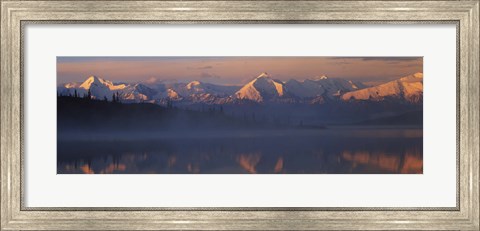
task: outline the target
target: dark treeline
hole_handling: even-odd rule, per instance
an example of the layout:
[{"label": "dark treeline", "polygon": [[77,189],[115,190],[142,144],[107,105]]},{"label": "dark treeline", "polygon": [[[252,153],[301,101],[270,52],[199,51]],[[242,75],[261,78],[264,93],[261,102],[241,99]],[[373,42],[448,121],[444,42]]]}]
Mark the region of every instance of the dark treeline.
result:
[{"label": "dark treeline", "polygon": [[[100,100],[95,98],[92,94],[90,89],[85,93],[80,93],[75,89],[73,93],[65,94],[57,94],[57,97],[64,97],[77,98],[81,98],[87,100]],[[103,101],[120,102],[121,98],[119,92],[114,92],[116,93],[112,93],[112,95],[110,99],[106,96],[104,96]]]},{"label": "dark treeline", "polygon": [[411,111],[406,113],[394,116],[385,117],[367,120],[356,123],[358,125],[411,125],[422,126],[423,124],[423,111]]},{"label": "dark treeline", "polygon": [[421,104],[417,105],[407,103],[403,103],[396,100],[386,100],[384,101],[373,101],[343,102],[339,101],[333,102],[327,102],[320,104],[314,104],[294,103],[290,104],[286,103],[268,103],[263,104],[257,103],[232,104],[218,105],[207,105],[203,104],[185,105],[178,103],[179,107],[198,111],[222,110],[226,114],[239,119],[271,124],[287,126],[304,127],[321,127],[333,125],[354,125],[363,123],[366,125],[417,125],[421,126],[423,122],[421,119],[423,109]]},{"label": "dark treeline", "polygon": [[348,104],[300,105],[202,105],[187,107],[176,102],[168,101],[163,105],[148,103],[122,103],[118,95],[113,94],[111,98],[94,99],[89,92],[80,97],[75,91],[74,95],[57,97],[58,131],[134,131],[211,130],[246,129],[278,129],[287,128],[320,129],[325,128],[325,124],[354,125],[408,125],[421,126],[423,122],[423,115],[421,106],[403,105],[386,102]]},{"label": "dark treeline", "polygon": [[177,108],[170,102],[165,106],[149,103],[121,103],[114,97],[110,100],[106,99],[102,100],[92,99],[91,97],[57,96],[57,121],[58,131],[122,131],[126,132],[133,131],[165,131],[194,130],[198,129],[207,130],[246,129],[258,129],[285,128],[285,126],[274,124],[265,124],[249,118],[244,119],[233,117],[225,113],[222,108],[203,111],[199,111]]}]

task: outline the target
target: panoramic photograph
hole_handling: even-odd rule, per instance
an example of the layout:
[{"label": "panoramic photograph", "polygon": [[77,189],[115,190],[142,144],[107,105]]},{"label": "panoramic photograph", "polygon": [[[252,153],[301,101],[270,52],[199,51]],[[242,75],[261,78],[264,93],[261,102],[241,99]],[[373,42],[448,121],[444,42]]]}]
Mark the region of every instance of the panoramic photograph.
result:
[{"label": "panoramic photograph", "polygon": [[57,61],[57,174],[423,174],[423,57],[399,57],[243,56],[182,56],[162,57],[116,56],[112,57],[60,56]]}]

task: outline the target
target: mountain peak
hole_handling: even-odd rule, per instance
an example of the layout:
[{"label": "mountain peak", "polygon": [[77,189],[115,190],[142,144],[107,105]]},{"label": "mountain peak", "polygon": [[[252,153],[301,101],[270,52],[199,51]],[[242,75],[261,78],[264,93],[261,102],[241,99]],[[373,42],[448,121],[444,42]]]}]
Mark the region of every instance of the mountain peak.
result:
[{"label": "mountain peak", "polygon": [[266,72],[263,72],[256,78],[260,78],[265,77],[267,78],[271,76]]},{"label": "mountain peak", "polygon": [[284,84],[278,80],[271,79],[269,73],[263,72],[255,79],[245,85],[239,90],[235,94],[238,99],[248,99],[254,101],[261,102],[265,99],[273,98],[278,97],[282,97],[284,94]]},{"label": "mountain peak", "polygon": [[423,79],[423,73],[419,72],[418,72],[412,75],[414,76],[412,77],[419,78]]},{"label": "mountain peak", "polygon": [[324,75],[321,75],[319,76],[314,77],[313,81],[314,80],[324,80],[328,79],[328,76]]},{"label": "mountain peak", "polygon": [[196,86],[202,85],[201,84],[201,82],[196,80],[194,81],[192,81],[186,85],[187,89],[191,89],[195,87]]},{"label": "mountain peak", "polygon": [[195,85],[199,85],[202,83],[199,81],[195,80],[193,82],[192,80],[189,84]]},{"label": "mountain peak", "polygon": [[423,80],[423,73],[419,72],[417,72],[417,73],[406,76],[400,79],[399,80],[399,81],[408,82],[422,82]]},{"label": "mountain peak", "polygon": [[100,78],[94,75],[90,76],[83,82],[90,82],[99,81],[100,79]]},{"label": "mountain peak", "polygon": [[89,89],[94,85],[94,86],[103,88],[105,87],[111,90],[118,90],[123,89],[127,86],[124,84],[120,84],[116,85],[112,82],[98,77],[93,75],[89,77],[78,87],[88,90]]},{"label": "mountain peak", "polygon": [[104,81],[96,76],[92,75],[93,76],[89,76],[80,86],[80,87],[85,89],[89,89],[93,83],[98,82],[102,83],[102,85]]}]

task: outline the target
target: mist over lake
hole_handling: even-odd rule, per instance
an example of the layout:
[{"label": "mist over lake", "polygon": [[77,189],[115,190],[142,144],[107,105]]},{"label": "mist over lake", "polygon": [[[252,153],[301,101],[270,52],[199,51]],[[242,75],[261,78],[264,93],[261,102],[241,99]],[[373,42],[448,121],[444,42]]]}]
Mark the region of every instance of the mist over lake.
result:
[{"label": "mist over lake", "polygon": [[58,173],[130,173],[157,174],[161,173],[188,174],[194,173],[219,174],[262,173],[266,174],[283,173],[297,174],[330,173],[340,174],[355,173],[423,173],[422,130],[417,128],[379,127],[336,127],[323,130],[292,130],[221,132],[201,132],[185,134],[180,133],[174,134],[168,133],[119,135],[97,134],[92,136],[77,134],[64,134],[58,142]]}]

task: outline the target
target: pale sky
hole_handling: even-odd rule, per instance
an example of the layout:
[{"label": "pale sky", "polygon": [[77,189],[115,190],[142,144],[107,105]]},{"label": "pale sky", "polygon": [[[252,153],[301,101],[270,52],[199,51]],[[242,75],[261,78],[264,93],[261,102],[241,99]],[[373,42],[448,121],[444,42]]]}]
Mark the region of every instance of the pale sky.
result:
[{"label": "pale sky", "polygon": [[324,75],[334,78],[343,78],[365,82],[382,83],[414,73],[423,71],[423,57],[293,57],[286,57],[57,57],[57,83],[76,82],[82,82],[89,76],[94,75],[115,82],[152,82],[156,81],[187,82],[194,80],[220,84],[231,84],[238,85],[243,84],[254,78],[263,72],[269,73],[273,78],[282,80],[295,79],[301,80]]}]

